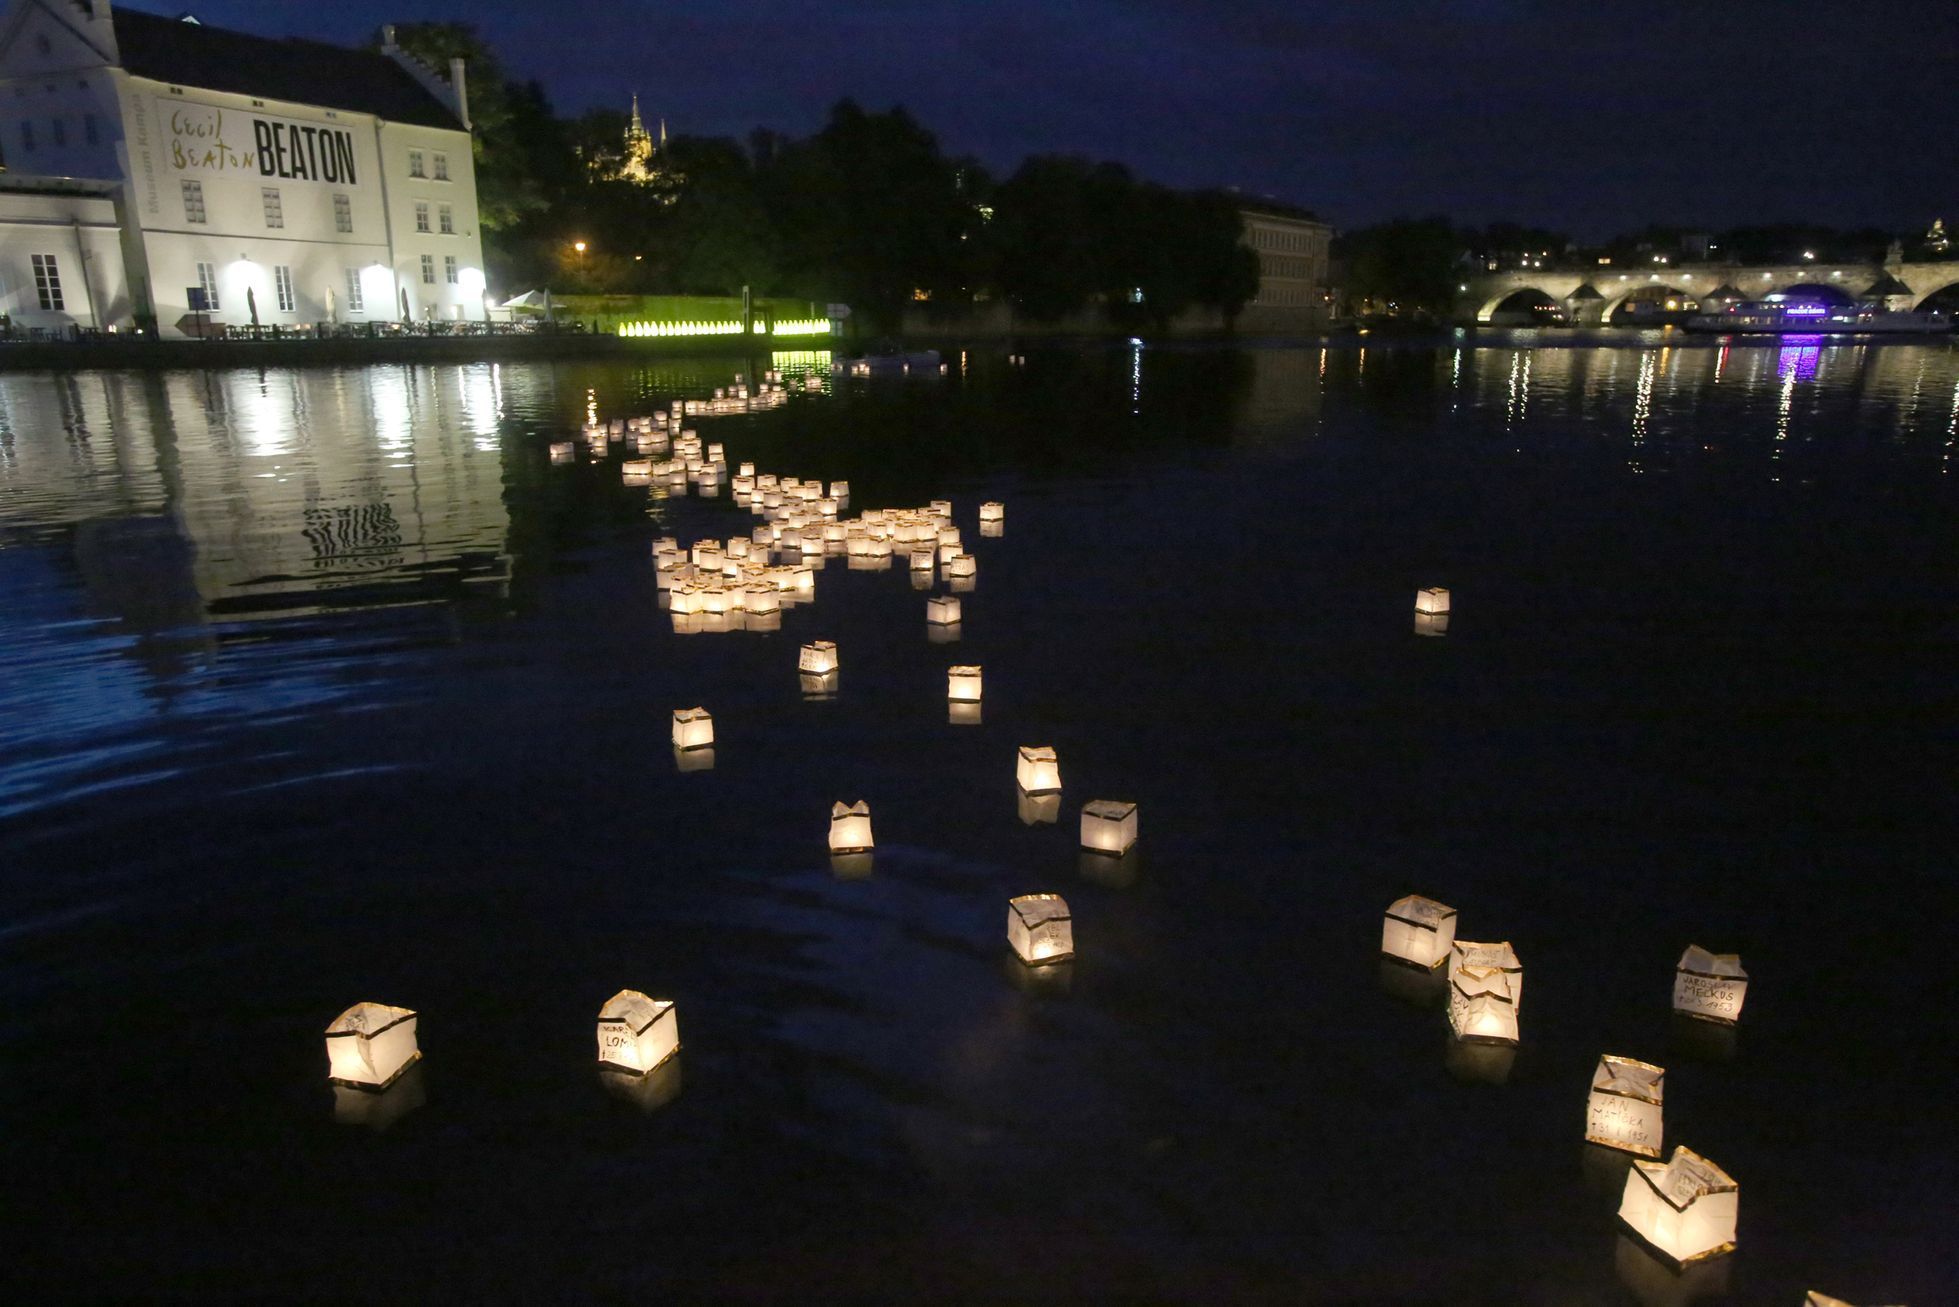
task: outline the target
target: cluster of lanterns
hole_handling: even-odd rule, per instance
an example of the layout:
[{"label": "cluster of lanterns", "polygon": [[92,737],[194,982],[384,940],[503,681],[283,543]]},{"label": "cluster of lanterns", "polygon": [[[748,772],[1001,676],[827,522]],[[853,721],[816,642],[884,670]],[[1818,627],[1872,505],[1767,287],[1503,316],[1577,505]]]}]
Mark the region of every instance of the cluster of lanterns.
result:
[{"label": "cluster of lanterns", "polygon": [[[1619,1218],[1639,1238],[1680,1268],[1733,1250],[1738,1210],[1738,1184],[1716,1164],[1681,1144],[1662,1162],[1664,1067],[1610,1054],[1601,1057],[1593,1074],[1585,1112],[1585,1141],[1633,1155],[1621,1196]],[[1518,1042],[1523,968],[1510,942],[1473,942],[1457,938],[1458,914],[1452,906],[1412,893],[1389,904],[1383,919],[1381,951],[1390,964],[1430,975],[1446,968],[1447,1016],[1455,1042],[1512,1050]],[[1736,956],[1713,954],[1696,945],[1688,948],[1677,964],[1672,1007],[1683,1017],[1730,1025],[1739,1019],[1747,979]],[[1495,1068],[1494,1080],[1508,1077],[1508,1058],[1480,1065]]]}]

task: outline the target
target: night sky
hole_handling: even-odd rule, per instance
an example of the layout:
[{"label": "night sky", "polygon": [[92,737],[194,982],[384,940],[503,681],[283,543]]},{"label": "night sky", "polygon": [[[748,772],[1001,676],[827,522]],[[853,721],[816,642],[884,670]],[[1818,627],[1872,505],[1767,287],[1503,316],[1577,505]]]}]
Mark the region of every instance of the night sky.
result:
[{"label": "night sky", "polygon": [[[1922,229],[1935,214],[1959,221],[1959,5],[1949,0],[1740,0],[1639,4],[1616,0],[1350,0],[1062,0],[829,0],[819,5],[730,0],[690,6],[639,0],[337,0],[333,5],[192,0],[203,21],[254,32],[358,43],[382,22],[466,18],[479,26],[516,77],[541,80],[561,114],[626,103],[631,91],[675,133],[744,136],[756,125],[806,135],[843,95],[874,109],[903,103],[954,153],[971,153],[1002,174],[1030,152],[1067,152],[1123,161],[1148,178],[1176,185],[1228,185],[1310,206],[1342,226],[1439,211],[1466,223],[1508,218],[1596,238],[1653,222],[1717,228],[1752,222],[1796,221]],[[134,6],[177,14],[182,4]]]}]

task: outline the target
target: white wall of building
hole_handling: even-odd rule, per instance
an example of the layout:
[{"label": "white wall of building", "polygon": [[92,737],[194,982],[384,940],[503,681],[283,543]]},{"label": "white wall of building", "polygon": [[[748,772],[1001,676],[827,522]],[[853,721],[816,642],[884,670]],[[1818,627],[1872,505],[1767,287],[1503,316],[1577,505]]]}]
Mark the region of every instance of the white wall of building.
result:
[{"label": "white wall of building", "polygon": [[133,325],[133,309],[122,257],[120,230],[113,200],[105,194],[77,194],[41,180],[0,178],[0,310],[17,332],[42,332],[65,337],[73,327],[127,329]]}]

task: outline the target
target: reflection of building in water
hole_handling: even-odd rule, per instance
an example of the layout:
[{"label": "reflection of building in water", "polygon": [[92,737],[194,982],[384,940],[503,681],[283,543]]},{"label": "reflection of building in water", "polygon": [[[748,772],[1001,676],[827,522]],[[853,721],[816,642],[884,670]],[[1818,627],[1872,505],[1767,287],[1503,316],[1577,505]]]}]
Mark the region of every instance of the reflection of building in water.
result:
[{"label": "reflection of building in water", "polygon": [[1288,443],[1312,432],[1320,418],[1322,393],[1320,362],[1322,351],[1317,349],[1251,350],[1250,382],[1238,428],[1246,444],[1262,446]]}]

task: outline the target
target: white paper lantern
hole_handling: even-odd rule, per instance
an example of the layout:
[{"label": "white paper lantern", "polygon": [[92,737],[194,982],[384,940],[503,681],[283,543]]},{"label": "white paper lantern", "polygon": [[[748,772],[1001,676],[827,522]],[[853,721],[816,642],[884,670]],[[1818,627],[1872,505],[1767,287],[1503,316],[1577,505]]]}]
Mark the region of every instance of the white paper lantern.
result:
[{"label": "white paper lantern", "polygon": [[737,472],[739,476],[752,479],[756,474],[755,464],[751,462],[742,462],[738,464]]},{"label": "white paper lantern", "polygon": [[930,584],[930,575],[936,564],[936,554],[930,549],[915,549],[909,551],[909,567],[915,573],[923,574],[927,583]]},{"label": "white paper lantern", "polygon": [[552,461],[561,463],[572,461],[575,452],[573,442],[552,442],[549,447],[549,454]]},{"label": "white paper lantern", "polygon": [[993,523],[1004,522],[1004,505],[999,502],[988,501],[981,504],[979,510],[979,521],[983,523]]},{"label": "white paper lantern", "polygon": [[847,499],[850,493],[848,481],[832,481],[829,485],[829,496],[839,500]]},{"label": "white paper lantern", "polygon": [[1016,777],[1021,791],[1030,795],[1059,792],[1062,788],[1056,752],[1051,746],[1021,746],[1018,752]]},{"label": "white paper lantern", "polygon": [[944,518],[950,518],[952,511],[952,505],[950,500],[933,500],[929,502],[927,511],[931,514]]},{"label": "white paper lantern", "polygon": [[1392,902],[1384,917],[1381,951],[1390,957],[1422,968],[1435,969],[1450,958],[1457,922],[1456,910],[1437,901],[1418,895],[1409,895]]},{"label": "white paper lantern", "polygon": [[674,747],[683,751],[708,747],[714,743],[713,721],[710,713],[703,706],[687,709],[675,710],[672,715],[672,734]]},{"label": "white paper lantern", "polygon": [[1513,1044],[1519,1040],[1517,1010],[1511,995],[1508,976],[1502,970],[1474,967],[1451,970],[1449,996],[1449,1020],[1456,1040]]},{"label": "white paper lantern", "polygon": [[1056,963],[1072,959],[1074,952],[1071,915],[1064,899],[1057,894],[1042,893],[1019,896],[1009,901],[1008,939],[1016,954],[1023,963],[1032,966]]},{"label": "white paper lantern", "polygon": [[946,571],[946,575],[953,581],[969,581],[976,578],[977,566],[976,560],[972,555],[961,552],[941,559]]},{"label": "white paper lantern", "polygon": [[1080,844],[1083,849],[1098,853],[1120,856],[1126,854],[1138,838],[1137,805],[1131,802],[1096,800],[1083,805],[1080,823]]},{"label": "white paper lantern", "polygon": [[1417,613],[1441,615],[1450,612],[1450,596],[1447,588],[1437,587],[1418,590],[1415,609]]},{"label": "white paper lantern", "polygon": [[928,598],[926,611],[928,623],[936,625],[954,625],[960,623],[962,617],[961,600],[955,595],[935,595]]},{"label": "white paper lantern", "polygon": [[626,460],[621,463],[622,476],[630,477],[650,477],[652,470],[651,460],[639,459],[637,460]]},{"label": "white paper lantern", "polygon": [[1714,1163],[1680,1144],[1666,1163],[1636,1159],[1627,1177],[1619,1211],[1620,1219],[1645,1242],[1677,1264],[1682,1266],[1734,1250],[1738,1215],[1738,1184]]},{"label": "white paper lantern", "polygon": [[347,1009],[326,1028],[325,1039],[330,1079],[334,1084],[375,1091],[393,1084],[420,1056],[417,1040],[417,1014],[410,1009],[363,1001]]},{"label": "white paper lantern", "polygon": [[1512,1004],[1520,1009],[1523,971],[1519,960],[1508,942],[1474,942],[1457,939],[1452,941],[1450,955],[1450,977],[1465,968],[1501,971],[1508,980],[1508,997]]},{"label": "white paper lantern", "polygon": [[1673,998],[1673,1010],[1689,1017],[1729,1025],[1737,1023],[1745,999],[1748,979],[1737,955],[1712,953],[1694,944],[1685,951],[1678,963]]},{"label": "white paper lantern", "polygon": [[1595,1070],[1588,1101],[1585,1139],[1589,1142],[1655,1159],[1661,1155],[1663,1128],[1663,1067],[1627,1058],[1604,1055]]},{"label": "white paper lantern", "polygon": [[838,670],[839,664],[835,642],[829,641],[815,641],[801,646],[798,671],[820,675]]},{"label": "white paper lantern", "polygon": [[625,989],[609,999],[599,1013],[597,1023],[598,1058],[602,1064],[642,1075],[659,1066],[678,1051],[680,1044],[674,1003],[666,1000],[655,1000],[638,991]]},{"label": "white paper lantern", "polygon": [[948,699],[953,702],[976,703],[981,702],[983,689],[981,665],[954,665],[948,668]]},{"label": "white paper lantern", "polygon": [[861,800],[847,806],[840,801],[833,804],[829,837],[830,852],[834,854],[860,853],[870,851],[874,846],[868,802]]}]

